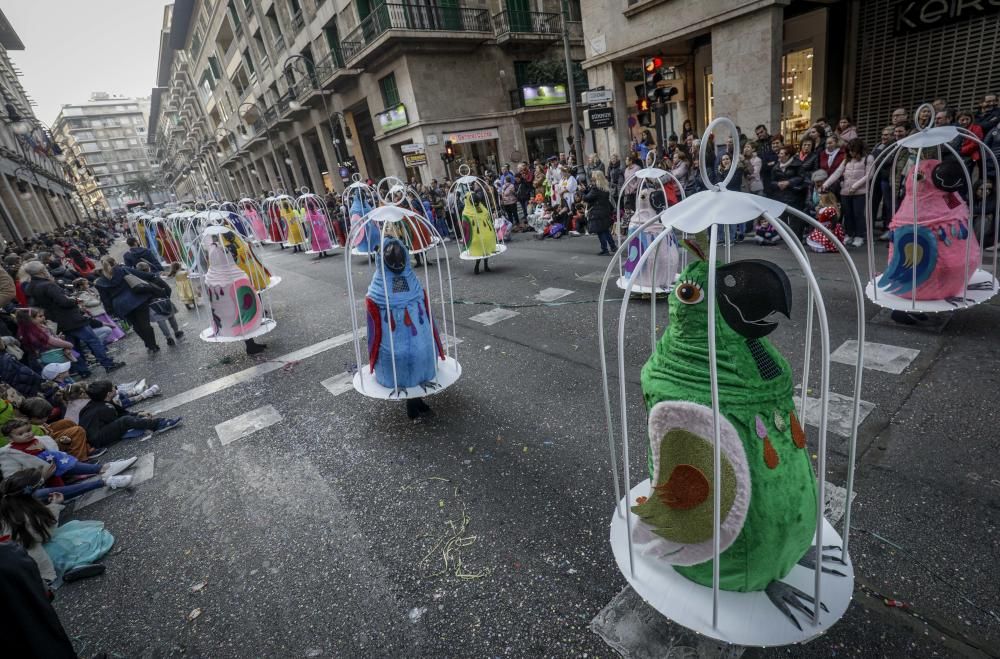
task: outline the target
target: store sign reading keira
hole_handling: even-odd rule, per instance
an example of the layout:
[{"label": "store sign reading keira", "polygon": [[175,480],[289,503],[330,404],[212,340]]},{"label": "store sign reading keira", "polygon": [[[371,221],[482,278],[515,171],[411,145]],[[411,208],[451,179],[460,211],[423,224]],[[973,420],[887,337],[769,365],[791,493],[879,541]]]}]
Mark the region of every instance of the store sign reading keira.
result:
[{"label": "store sign reading keira", "polygon": [[971,19],[1000,12],[1000,0],[904,0],[898,3],[895,25],[895,34],[902,34],[930,29],[947,24]]}]

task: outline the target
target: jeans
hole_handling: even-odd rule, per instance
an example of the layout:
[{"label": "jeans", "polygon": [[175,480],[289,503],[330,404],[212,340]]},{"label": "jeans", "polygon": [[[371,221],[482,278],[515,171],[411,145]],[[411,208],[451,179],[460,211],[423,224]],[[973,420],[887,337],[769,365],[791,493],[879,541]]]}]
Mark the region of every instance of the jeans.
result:
[{"label": "jeans", "polygon": [[[45,501],[51,493],[61,493],[67,499],[104,486],[104,479],[97,478],[70,485],[46,488],[40,488],[34,491],[33,496],[38,499]],[[79,462],[63,474],[71,476],[86,475],[97,475],[101,472],[102,465]]]},{"label": "jeans", "polygon": [[597,233],[597,236],[600,242],[602,252],[611,251],[617,251],[617,246],[611,234],[610,229],[606,229]]},{"label": "jeans", "polygon": [[98,338],[103,343],[107,344],[107,338],[113,331],[111,327],[103,326],[98,328],[92,328],[93,331]]},{"label": "jeans", "polygon": [[129,321],[136,333],[143,341],[147,349],[157,349],[157,345],[154,332],[150,323],[148,303],[144,303],[126,315],[126,319]]},{"label": "jeans", "polygon": [[156,322],[166,339],[170,339],[172,335],[169,329],[172,328],[175,335],[179,330],[178,324],[173,314],[165,319],[159,320],[159,318]]},{"label": "jeans", "polygon": [[128,414],[113,421],[102,428],[92,437],[87,438],[92,447],[103,447],[108,446],[120,440],[127,431],[135,429],[142,430],[156,430],[159,426],[160,420],[140,417]]},{"label": "jeans", "polygon": [[852,195],[846,193],[841,199],[843,214],[845,235],[849,237],[864,237],[866,233],[865,202],[865,194],[860,194]]},{"label": "jeans", "polygon": [[83,352],[81,348],[85,345],[92,352],[99,363],[106,368],[112,367],[115,363],[107,355],[103,341],[97,336],[89,325],[65,332],[71,338],[78,352]]},{"label": "jeans", "polygon": [[527,218],[529,214],[528,211],[528,200],[519,200],[518,203],[522,209],[525,220],[525,223],[527,223]]}]

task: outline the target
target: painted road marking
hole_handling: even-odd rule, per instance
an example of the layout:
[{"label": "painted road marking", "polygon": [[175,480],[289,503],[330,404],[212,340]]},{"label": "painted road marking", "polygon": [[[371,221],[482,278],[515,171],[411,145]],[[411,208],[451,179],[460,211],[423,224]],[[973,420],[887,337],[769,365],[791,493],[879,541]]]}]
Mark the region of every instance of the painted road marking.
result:
[{"label": "painted road marking", "polygon": [[[230,387],[247,382],[255,378],[285,367],[287,363],[303,360],[352,341],[354,335],[349,332],[316,343],[260,364],[191,389],[175,396],[162,400],[151,413],[156,416],[175,408],[195,401]],[[365,335],[365,329],[359,332],[361,340]]]},{"label": "painted road marking", "polygon": [[[919,354],[919,350],[886,344],[865,341],[864,368],[899,375],[908,367]],[[847,340],[831,354],[831,361],[855,367],[857,358],[858,344],[856,340]]]},{"label": "painted road marking", "polygon": [[573,294],[575,291],[559,288],[544,288],[539,293],[534,296],[535,299],[542,302],[552,302],[559,299]]},{"label": "painted road marking", "polygon": [[[829,432],[848,438],[851,436],[851,421],[853,410],[853,397],[844,396],[831,391],[829,401],[829,409],[828,428]],[[818,428],[820,417],[820,399],[807,396],[805,413],[803,415],[806,424]],[[875,407],[873,403],[861,400],[859,413],[858,426],[860,426]],[[797,405],[800,398],[801,387],[797,385],[795,399]]]},{"label": "painted road marking", "polygon": [[336,396],[354,389],[353,384],[354,374],[345,372],[329,378],[320,383],[333,395]]},{"label": "painted road marking", "polygon": [[446,348],[456,346],[464,342],[464,339],[463,339],[446,334],[441,334],[443,341]]},{"label": "painted road marking", "polygon": [[492,326],[504,320],[519,316],[519,312],[508,309],[498,307],[471,317],[470,320],[474,321],[486,326]]},{"label": "painted road marking", "polygon": [[[832,525],[836,526],[844,516],[846,508],[846,488],[834,484],[826,480],[824,492],[825,497],[824,515]],[[857,491],[855,490],[852,494],[852,502],[856,499]]]},{"label": "painted road marking", "polygon": [[266,405],[240,415],[222,423],[216,425],[215,429],[221,444],[223,446],[250,435],[260,430],[274,425],[282,420],[281,414],[271,405]]},{"label": "painted road marking", "polygon": [[606,271],[602,270],[575,277],[577,280],[582,281],[599,284],[603,282],[605,273]]},{"label": "painted road marking", "polygon": [[[132,475],[131,488],[153,479],[155,462],[155,455],[151,452],[139,456],[132,468],[120,475]],[[113,490],[107,487],[103,487],[89,492],[74,500],[74,511],[80,510],[123,490]]]}]

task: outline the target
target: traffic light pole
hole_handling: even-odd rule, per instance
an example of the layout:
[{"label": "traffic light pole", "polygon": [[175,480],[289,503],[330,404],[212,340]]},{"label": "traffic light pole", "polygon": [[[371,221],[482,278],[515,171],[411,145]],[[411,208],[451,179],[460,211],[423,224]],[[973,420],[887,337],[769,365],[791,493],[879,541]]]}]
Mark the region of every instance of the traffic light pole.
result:
[{"label": "traffic light pole", "polygon": [[574,148],[576,163],[579,168],[585,165],[583,158],[582,143],[583,135],[579,134],[578,112],[569,40],[567,16],[569,9],[568,0],[561,0],[562,35],[567,76],[567,88],[569,96],[571,116],[571,134],[574,138]]}]

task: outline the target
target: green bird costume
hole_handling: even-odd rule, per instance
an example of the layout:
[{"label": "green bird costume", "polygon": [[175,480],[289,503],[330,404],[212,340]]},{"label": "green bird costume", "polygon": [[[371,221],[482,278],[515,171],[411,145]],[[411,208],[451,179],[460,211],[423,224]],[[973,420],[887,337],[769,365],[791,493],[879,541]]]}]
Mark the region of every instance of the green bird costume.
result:
[{"label": "green bird costume", "polygon": [[[786,275],[776,266],[764,261],[741,261],[717,267],[716,341],[719,400],[722,423],[722,483],[720,589],[736,591],[760,591],[786,576],[810,548],[816,525],[816,483],[803,432],[794,411],[791,369],[783,356],[763,337],[777,326],[770,315],[789,312],[790,288]],[[649,415],[649,465],[652,488],[649,497],[632,508],[647,526],[643,531],[677,572],[700,585],[712,586],[713,494],[713,433],[708,340],[708,265],[700,248],[688,245],[699,257],[682,272],[669,301],[670,323],[641,372],[641,383]],[[782,604],[775,602],[797,624]]]}]

